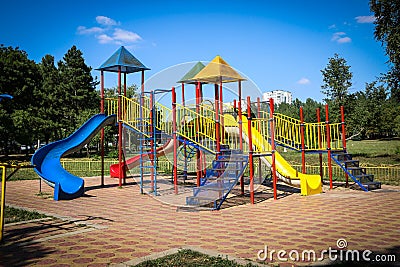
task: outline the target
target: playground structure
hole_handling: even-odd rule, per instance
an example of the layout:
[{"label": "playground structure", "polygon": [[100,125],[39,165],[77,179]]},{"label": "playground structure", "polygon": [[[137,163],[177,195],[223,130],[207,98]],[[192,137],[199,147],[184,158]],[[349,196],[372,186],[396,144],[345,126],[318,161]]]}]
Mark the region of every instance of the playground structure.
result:
[{"label": "playground structure", "polygon": [[[275,200],[277,197],[277,184],[278,180],[290,185],[299,187],[303,196],[322,193],[322,175],[307,174],[305,166],[305,153],[328,153],[330,187],[332,190],[332,177],[331,164],[332,158],[360,188],[367,191],[380,187],[380,182],[375,182],[373,176],[367,174],[365,168],[361,168],[346,150],[344,111],[342,107],[342,121],[338,123],[330,123],[328,117],[328,106],[325,107],[326,122],[307,123],[303,121],[303,112],[300,108],[300,121],[274,112],[273,99],[262,111],[259,97],[253,104],[249,96],[246,100],[246,110],[241,110],[244,105],[242,97],[242,83],[245,79],[218,56],[205,66],[199,62],[181,79],[182,101],[178,104],[176,88],[145,91],[144,84],[144,71],[148,69],[122,46],[98,69],[101,73],[101,106],[100,113],[92,118],[68,138],[48,145],[38,150],[32,158],[37,173],[55,189],[54,200],[74,198],[83,194],[84,183],[82,179],[68,174],[59,164],[60,157],[74,151],[82,146],[101,130],[101,142],[102,163],[104,159],[104,126],[112,124],[116,118],[118,126],[118,147],[119,151],[118,164],[110,166],[110,175],[119,179],[119,186],[124,185],[128,169],[138,167],[140,171],[138,183],[142,193],[147,192],[157,196],[159,192],[157,158],[169,154],[173,154],[172,187],[174,194],[180,194],[180,186],[187,178],[186,164],[188,159],[195,159],[197,164],[195,185],[192,189],[192,195],[186,197],[186,206],[202,206],[211,204],[213,209],[219,209],[233,188],[239,183],[242,196],[247,183],[251,202],[254,203],[254,160],[259,158],[262,164],[270,168]],[[302,171],[298,173],[276,150],[277,144],[301,152],[302,158]],[[104,99],[104,71],[114,72],[118,73],[118,99]],[[126,98],[126,74],[141,72],[141,91],[137,97]],[[223,87],[224,83],[238,83],[238,99],[231,105],[223,104]],[[130,144],[125,137],[129,131],[139,134],[139,153],[128,159],[127,148]],[[195,105],[185,104],[185,85],[195,86],[196,100]],[[214,104],[203,100],[203,85],[214,85]],[[157,102],[157,97],[167,95],[171,98],[170,107]],[[104,185],[104,162],[101,180],[101,185]],[[246,169],[248,173],[248,182],[244,180]],[[179,154],[183,156],[183,163],[178,160]],[[182,176],[178,175],[178,167],[182,169]],[[121,79],[123,74],[124,80],[123,89]]]}]

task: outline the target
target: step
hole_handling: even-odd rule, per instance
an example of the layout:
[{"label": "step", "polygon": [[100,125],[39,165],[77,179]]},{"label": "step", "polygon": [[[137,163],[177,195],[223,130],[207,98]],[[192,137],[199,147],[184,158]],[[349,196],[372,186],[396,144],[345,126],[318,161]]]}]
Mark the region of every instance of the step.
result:
[{"label": "step", "polygon": [[366,183],[373,182],[374,180],[374,175],[367,174],[364,174],[360,175],[356,175],[354,176],[356,179],[362,183]]},{"label": "step", "polygon": [[341,161],[341,163],[345,165],[346,169],[350,167],[359,167],[359,161],[357,160],[344,160],[346,161]]},{"label": "step", "polygon": [[229,189],[230,185],[229,185],[226,187],[222,186],[222,187],[217,186],[217,184],[213,185],[214,184],[206,184],[206,185],[198,187],[194,187],[193,190],[193,195],[195,196],[199,194],[201,192],[206,192],[210,191],[222,193],[220,194],[224,195],[224,192]]},{"label": "step", "polygon": [[189,196],[187,197],[186,198],[186,205],[196,206],[200,206],[207,205],[216,201],[215,200],[214,198],[201,197],[193,196]]},{"label": "step", "polygon": [[224,167],[226,168],[213,168],[214,171],[239,171],[243,168],[234,168],[230,167],[232,168],[228,168]]},{"label": "step", "polygon": [[215,177],[217,176],[206,177],[206,180],[209,181],[230,181],[235,180],[237,179],[236,175],[232,176],[221,176]]},{"label": "step", "polygon": [[379,182],[373,181],[375,182],[362,183],[363,186],[368,189],[368,191],[374,190],[377,189],[381,189],[381,182]]},{"label": "step", "polygon": [[244,157],[240,158],[234,157],[236,158],[217,159],[214,161],[219,162],[240,162],[238,163],[243,162],[247,162],[248,160],[247,156]]},{"label": "step", "polygon": [[366,174],[366,168],[364,167],[348,167],[347,169],[353,176]]}]

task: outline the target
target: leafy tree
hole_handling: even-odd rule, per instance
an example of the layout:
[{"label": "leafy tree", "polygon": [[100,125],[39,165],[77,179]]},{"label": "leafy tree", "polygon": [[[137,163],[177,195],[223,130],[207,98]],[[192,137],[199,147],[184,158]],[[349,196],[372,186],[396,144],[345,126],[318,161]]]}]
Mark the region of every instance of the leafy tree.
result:
[{"label": "leafy tree", "polygon": [[330,58],[328,64],[325,69],[321,70],[323,77],[323,81],[324,83],[321,87],[321,92],[327,97],[323,100],[332,106],[331,111],[332,109],[335,118],[337,119],[339,113],[338,112],[339,107],[345,104],[346,96],[348,95],[348,91],[352,84],[351,80],[353,76],[352,72],[350,70],[350,66],[348,66],[346,60],[335,53],[333,58]]},{"label": "leafy tree", "polygon": [[398,104],[400,101],[400,28],[400,1],[396,0],[370,0],[370,8],[373,13],[374,11],[375,21],[375,28],[374,35],[376,40],[380,41],[385,48],[385,53],[389,58],[389,62],[390,69],[384,77],[391,89],[391,96]]},{"label": "leafy tree", "polygon": [[63,117],[62,111],[60,108],[63,104],[62,94],[58,91],[60,87],[60,79],[58,71],[54,63],[54,57],[50,55],[46,55],[42,60],[40,64],[38,64],[42,78],[42,85],[36,92],[35,96],[37,99],[38,106],[36,106],[35,111],[37,115],[37,138],[44,140],[47,144],[51,139],[55,140],[59,139],[57,134],[62,126],[61,118]]},{"label": "leafy tree", "polygon": [[29,145],[33,144],[34,140],[33,130],[35,125],[35,117],[32,111],[34,106],[37,104],[32,96],[36,88],[40,86],[41,80],[39,71],[34,61],[28,59],[27,53],[18,48],[6,47],[0,44],[0,93],[5,93],[15,96],[11,101],[2,101],[0,108],[2,111],[0,114],[0,139],[1,145],[5,150],[6,154],[16,141],[20,144]]},{"label": "leafy tree", "polygon": [[91,68],[85,64],[81,51],[76,48],[76,46],[72,46],[68,51],[63,58],[63,61],[58,61],[58,69],[60,77],[60,81],[58,93],[60,93],[60,97],[63,101],[63,105],[61,106],[63,117],[62,124],[65,128],[64,132],[59,133],[64,137],[66,137],[78,128],[78,118],[80,113],[85,110],[91,110],[93,115],[98,112],[99,100],[98,94],[95,90],[96,82],[91,75]]}]

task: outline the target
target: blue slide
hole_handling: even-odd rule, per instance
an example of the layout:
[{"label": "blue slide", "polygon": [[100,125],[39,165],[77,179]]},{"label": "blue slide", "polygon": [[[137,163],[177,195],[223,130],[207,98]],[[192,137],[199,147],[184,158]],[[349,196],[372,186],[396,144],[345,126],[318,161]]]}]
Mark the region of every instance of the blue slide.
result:
[{"label": "blue slide", "polygon": [[54,200],[71,199],[82,196],[84,192],[84,181],[82,178],[72,175],[63,168],[60,161],[61,157],[72,153],[81,149],[86,144],[105,126],[115,123],[116,119],[116,115],[107,116],[104,114],[97,114],[84,123],[81,127],[67,138],[49,144],[37,150],[32,157],[31,161],[37,174],[47,183],[54,188]]}]

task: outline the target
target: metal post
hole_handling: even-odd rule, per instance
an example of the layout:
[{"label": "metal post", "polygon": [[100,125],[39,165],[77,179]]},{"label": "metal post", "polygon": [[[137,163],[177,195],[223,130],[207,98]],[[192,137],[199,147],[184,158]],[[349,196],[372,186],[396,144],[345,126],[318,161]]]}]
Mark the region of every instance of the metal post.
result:
[{"label": "metal post", "polygon": [[[104,146],[105,133],[104,128],[101,129],[100,140],[101,160],[101,187],[105,186],[104,185],[104,159],[105,155]],[[101,96],[100,105],[100,113],[103,114],[105,113],[104,108],[104,72],[105,71],[101,70],[100,79],[100,98]]]},{"label": "metal post", "polygon": [[173,129],[173,142],[174,156],[173,154],[174,160],[173,172],[174,182],[174,188],[175,194],[178,194],[177,172],[177,126],[176,121],[177,123],[176,104],[176,96],[175,87],[172,87],[172,113],[173,119],[172,123]]},{"label": "metal post", "polygon": [[276,165],[276,157],[275,153],[276,149],[275,144],[275,133],[274,114],[274,102],[273,98],[270,98],[269,102],[270,110],[270,119],[269,117],[270,125],[271,147],[272,159],[271,168],[272,166],[272,174],[273,184],[274,198],[276,201],[277,197],[277,184]]},{"label": "metal post", "polygon": [[300,124],[301,140],[301,144],[302,162],[302,173],[306,174],[305,157],[305,143],[304,132],[305,134],[304,127],[305,127],[303,113],[303,108],[301,105],[300,110]]},{"label": "metal post", "polygon": [[326,119],[326,133],[327,137],[326,138],[327,142],[328,164],[329,177],[330,185],[330,189],[334,188],[333,187],[332,176],[332,172],[331,153],[331,145],[330,134],[329,115],[329,110],[328,105],[325,105]]},{"label": "metal post", "polygon": [[155,108],[154,101],[154,92],[153,90],[150,94],[150,116],[149,121],[150,127],[149,131],[150,135],[150,151],[149,156],[151,163],[154,166],[150,169],[151,187],[153,189],[153,193],[157,194],[156,193],[156,187],[154,177],[154,167],[156,158],[154,156],[154,150],[153,146],[155,145],[154,139],[155,135],[154,118],[154,106]]},{"label": "metal post", "polygon": [[[196,152],[196,179],[196,185],[199,186],[200,186],[201,171],[202,166],[201,165],[201,158],[200,149],[197,149]],[[199,114],[200,112],[200,106],[199,108],[200,102],[200,82],[197,82],[196,87],[196,113]],[[200,116],[197,117],[195,128],[196,126],[196,141],[199,142],[200,122]]]},{"label": "metal post", "polygon": [[[341,112],[341,118],[342,136],[342,143],[344,152],[347,152],[346,141],[346,132],[345,121],[344,106],[341,106],[340,110]],[[349,174],[345,173],[346,187],[348,187],[348,175]]]},{"label": "metal post", "polygon": [[251,119],[252,121],[251,112],[251,107],[250,96],[248,96],[247,99],[247,110],[248,118],[247,116],[248,122],[248,126],[247,124],[248,129],[249,147],[249,166],[250,186],[250,200],[253,205],[254,203],[254,174],[253,157],[253,153],[252,134],[252,128]]},{"label": "metal post", "polygon": [[219,99],[218,88],[218,84],[215,84],[215,126],[216,136],[216,140],[217,158],[220,152],[220,130],[219,111]]},{"label": "metal post", "polygon": [[[261,134],[262,133],[261,128],[261,106],[260,97],[257,97],[257,110],[258,126],[258,130]],[[258,169],[259,183],[263,182],[262,181],[262,164],[261,157],[258,157]]]},{"label": "metal post", "polygon": [[[222,130],[224,126],[224,120],[223,113],[224,115],[223,106],[223,89],[222,76],[220,79],[219,89],[220,95],[219,99],[220,101],[220,114],[221,114],[220,119],[220,123]],[[221,138],[223,142],[224,141],[223,138],[224,135],[221,135],[220,138]]]},{"label": "metal post", "polygon": [[121,66],[118,66],[118,148],[119,168],[119,186],[122,186],[122,180],[124,176],[124,168],[122,160],[122,152],[123,154],[122,147],[122,102],[121,81]]},{"label": "metal post", "polygon": [[[321,123],[320,112],[320,108],[317,108],[317,113],[318,131],[318,146],[319,146],[318,150],[321,151],[322,147],[322,138],[321,127],[322,127]],[[323,169],[322,158],[322,154],[320,151],[319,156],[319,164],[320,170],[321,184],[323,181]]]}]

